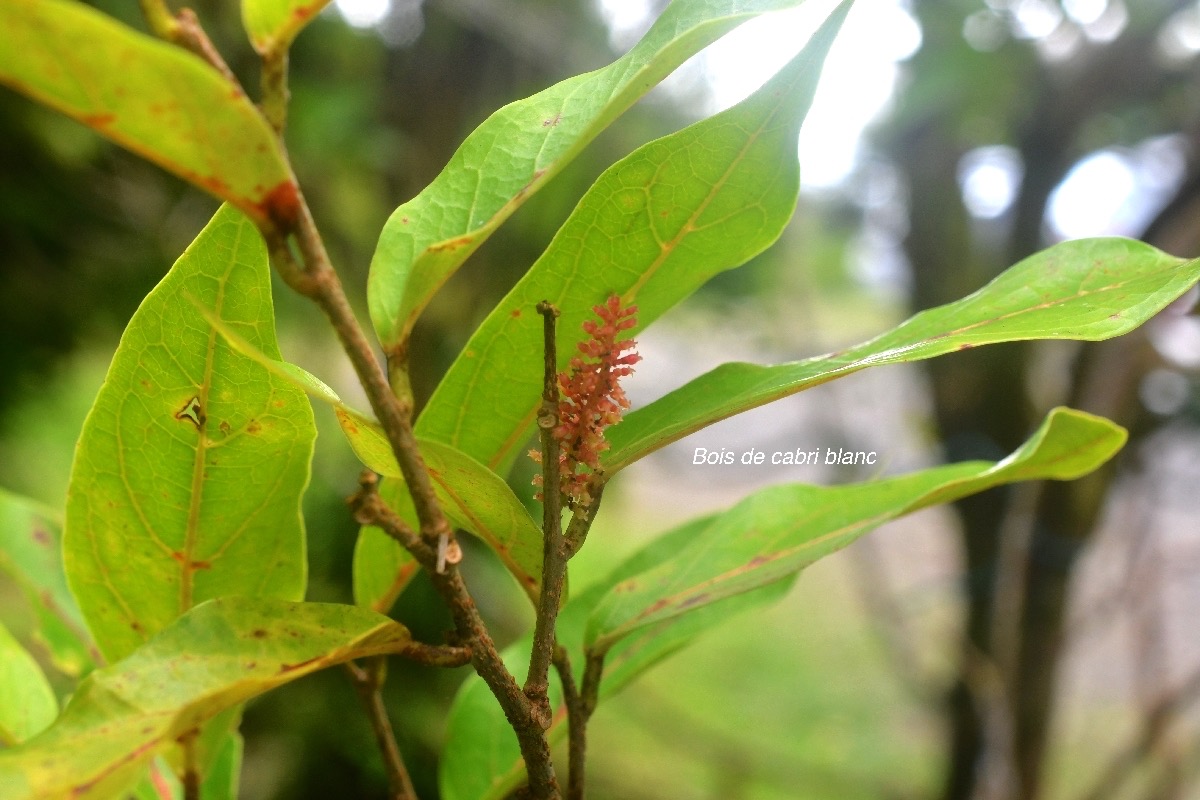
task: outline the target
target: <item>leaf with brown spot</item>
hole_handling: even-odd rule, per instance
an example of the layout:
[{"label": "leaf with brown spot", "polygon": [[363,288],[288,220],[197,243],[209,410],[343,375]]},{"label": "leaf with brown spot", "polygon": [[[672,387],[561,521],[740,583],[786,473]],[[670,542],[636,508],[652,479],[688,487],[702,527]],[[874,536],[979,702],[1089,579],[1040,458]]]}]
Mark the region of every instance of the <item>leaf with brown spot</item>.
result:
[{"label": "leaf with brown spot", "polygon": [[295,189],[295,182],[270,127],[244,93],[196,55],[131,29],[85,4],[63,0],[0,2],[0,82],[84,123],[110,139],[243,210],[260,224],[270,221],[277,197]]},{"label": "leaf with brown spot", "polygon": [[[464,454],[436,441],[417,440],[443,508],[454,525],[476,535],[492,548],[531,600],[539,595],[542,566],[542,532],[509,486],[496,474]],[[415,529],[420,528],[402,479],[402,474],[380,423],[342,402],[339,396],[323,382],[300,367],[266,355],[206,309],[198,310],[229,345],[279,378],[333,407],[342,430],[361,462],[384,477],[379,490],[390,506]],[[367,525],[360,533],[354,556],[354,592],[357,603],[386,613],[418,568],[409,554],[381,530]]]},{"label": "leaf with brown spot", "polygon": [[194,604],[227,594],[301,599],[305,587],[304,529],[299,506],[309,478],[315,428],[311,406],[303,393],[230,346],[206,321],[205,312],[220,319],[261,350],[278,356],[266,248],[255,226],[236,209],[225,205],[144,301],[128,324],[81,434],[68,491],[64,545],[66,576],[100,649],[111,661],[119,660]]},{"label": "leaf with brown spot", "polygon": [[[118,795],[137,781],[149,760],[200,726],[250,699],[304,675],[357,658],[401,652],[412,643],[407,629],[384,616],[354,606],[229,597],[196,606],[118,664],[95,671],[85,679],[58,720],[47,730],[15,749],[0,752],[0,783],[6,800],[48,800],[52,798],[106,798]],[[284,625],[299,636],[281,636]],[[269,633],[261,639],[250,634],[257,629]],[[213,754],[219,766],[220,752]]]}]

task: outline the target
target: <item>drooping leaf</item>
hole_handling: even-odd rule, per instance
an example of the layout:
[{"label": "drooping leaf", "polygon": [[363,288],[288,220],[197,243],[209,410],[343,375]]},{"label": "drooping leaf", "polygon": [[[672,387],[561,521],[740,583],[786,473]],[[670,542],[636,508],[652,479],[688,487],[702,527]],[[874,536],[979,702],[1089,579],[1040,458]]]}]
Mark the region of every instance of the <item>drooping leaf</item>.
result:
[{"label": "drooping leaf", "polygon": [[646,92],[694,54],[752,16],[801,4],[802,0],[674,0],[643,38],[626,55],[604,68],[566,80],[528,98],[513,103],[494,113],[465,140],[441,174],[422,193],[393,212],[382,232],[371,266],[368,295],[371,318],[385,349],[406,340],[415,320],[435,292],[481,243],[530,196],[555,175],[599,133]]},{"label": "drooping leaf", "polygon": [[[541,531],[511,489],[498,475],[456,449],[430,440],[417,440],[443,509],[455,525],[476,535],[491,547],[532,599],[540,592],[542,561]],[[420,527],[403,482],[402,473],[380,424],[342,402],[331,388],[298,366],[267,356],[206,310],[200,309],[206,320],[238,352],[260,364],[272,374],[333,407],[343,432],[362,463],[386,478],[379,489],[386,502],[416,530]],[[363,527],[354,561],[355,602],[385,614],[419,566],[398,543],[373,526]]]},{"label": "drooping leaf", "polygon": [[1032,339],[1075,339],[1093,341],[1116,337],[1137,328],[1200,280],[1200,260],[1186,261],[1165,254],[1145,244],[1127,239],[1105,238],[1064,242],[1023,260],[968,297],[915,315],[892,331],[839,353],[773,366],[738,363],[724,364],[643,408],[631,412],[608,436],[612,448],[605,454],[604,466],[611,475],[643,456],[719,420],[871,366],[916,361],[985,344]]},{"label": "drooping leaf", "polygon": [[713,520],[668,562],[613,586],[588,620],[587,645],[602,650],[636,630],[795,574],[820,558],[842,548],[884,522],[925,507],[950,502],[1001,484],[1034,479],[1072,479],[1092,471],[1118,451],[1126,439],[1125,430],[1107,420],[1067,408],[1053,409],[1037,432],[1020,448],[1001,462],[967,462],[942,466],[878,482],[824,488],[800,484],[767,487]]},{"label": "drooping leaf", "polygon": [[57,699],[45,676],[35,660],[10,633],[6,627],[0,624],[0,746],[10,747],[26,740],[46,728],[54,719],[58,712]]},{"label": "drooping leaf", "polygon": [[23,591],[36,619],[34,638],[45,647],[55,666],[65,674],[76,677],[91,667],[97,657],[82,616],[68,588],[62,561],[61,516],[24,498],[0,489],[0,571],[8,575]]},{"label": "drooping leaf", "polygon": [[302,28],[328,4],[329,0],[242,0],[241,6],[244,26],[256,51],[263,54],[286,50]]},{"label": "drooping leaf", "polygon": [[385,617],[355,606],[230,597],[207,602],[185,614],[121,662],[94,672],[86,678],[54,725],[22,746],[0,754],[0,787],[6,800],[50,800],[54,798],[105,798],[114,796],[137,780],[145,764],[158,752],[219,713],[285,683],[351,659],[403,651],[412,641],[406,628]]},{"label": "drooping leaf", "polygon": [[271,129],[243,91],[194,54],[136,31],[75,0],[0,3],[0,82],[70,116],[199,187],[239,207],[258,222],[291,223],[298,209],[296,184]]},{"label": "drooping leaf", "polygon": [[764,87],[733,108],[645,146],[607,170],[590,189],[539,260],[476,331],[435,392],[416,426],[420,436],[448,443],[499,472],[504,472],[525,440],[536,413],[541,387],[542,325],[534,307],[546,299],[560,307],[558,348],[560,368],[565,366],[583,335],[580,327],[594,305],[617,293],[627,305],[638,305],[638,331],[719,272],[739,265],[774,242],[792,215],[798,190],[797,132],[815,89],[821,65],[849,6],[844,2],[815,34],[804,50]]},{"label": "drooping leaf", "polygon": [[204,305],[263,352],[277,356],[266,249],[253,224],[232,207],[223,207],[131,318],[80,438],[68,493],[64,553],[68,580],[100,649],[111,661],[123,657],[190,607],[206,599],[231,594],[299,599],[304,592],[306,564],[300,500],[308,481],[315,431],[312,411],[303,393],[227,345],[191,301]]},{"label": "drooping leaf", "polygon": [[[440,767],[440,790],[445,800],[499,800],[524,783],[526,776],[521,753],[504,714],[483,681],[473,676],[461,688],[449,715],[446,745]],[[686,617],[669,620],[626,638],[608,653],[600,693],[601,700],[616,694],[653,666],[689,645],[697,636],[743,612],[774,602],[789,590],[792,582],[786,579],[776,584],[713,604]],[[657,539],[617,567],[610,575],[571,600],[560,613],[556,630],[558,641],[579,659],[586,621],[609,587],[671,559],[710,519],[706,518],[687,523]],[[547,733],[552,742],[561,740],[567,733],[566,711],[561,700],[560,684],[551,678],[551,698],[555,712],[551,728]],[[531,641],[528,637],[504,651],[505,662],[519,675],[526,669]],[[577,682],[582,678],[583,664],[573,663]]]}]

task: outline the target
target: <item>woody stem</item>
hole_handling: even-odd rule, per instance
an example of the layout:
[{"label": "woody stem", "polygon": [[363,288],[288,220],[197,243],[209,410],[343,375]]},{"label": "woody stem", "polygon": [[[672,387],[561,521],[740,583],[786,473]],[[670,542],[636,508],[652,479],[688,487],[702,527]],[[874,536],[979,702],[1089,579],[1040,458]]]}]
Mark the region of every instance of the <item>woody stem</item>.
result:
[{"label": "woody stem", "polygon": [[523,691],[535,708],[542,713],[545,727],[549,727],[552,717],[548,694],[548,676],[556,643],[555,628],[566,570],[566,548],[561,526],[560,447],[555,431],[559,424],[558,411],[559,401],[555,325],[559,310],[547,301],[541,301],[536,308],[543,318],[544,338],[544,381],[542,402],[538,414],[543,476],[543,570],[529,670]]}]

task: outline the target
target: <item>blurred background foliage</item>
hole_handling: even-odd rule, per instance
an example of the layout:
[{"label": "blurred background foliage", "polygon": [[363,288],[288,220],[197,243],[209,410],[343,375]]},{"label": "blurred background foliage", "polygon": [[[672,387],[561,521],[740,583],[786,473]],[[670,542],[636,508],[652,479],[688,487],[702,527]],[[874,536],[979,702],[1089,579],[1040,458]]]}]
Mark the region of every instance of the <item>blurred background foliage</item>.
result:
[{"label": "blurred background foliage", "polygon": [[[1020,442],[1050,406],[1065,402],[1114,417],[1136,434],[1113,469],[1075,484],[1004,489],[895,524],[809,571],[784,604],[710,635],[597,713],[592,754],[595,798],[992,798],[1002,800],[1196,797],[1200,789],[1200,639],[1200,516],[1194,487],[1200,476],[1200,322],[1182,303],[1136,334],[1103,345],[1000,345],[931,361],[927,369],[889,368],[822,388],[660,452],[619,482],[572,580],[580,587],[658,530],[708,505],[720,507],[761,482],[869,478],[826,470],[766,476],[691,467],[690,446],[745,448],[761,441],[881,449],[891,472],[941,459],[998,458]],[[1113,233],[1143,238],[1181,257],[1200,254],[1200,3],[1182,0],[860,0],[801,144],[808,182],[794,223],[776,249],[716,280],[647,335],[632,398],[641,403],[724,359],[797,359],[875,334],[914,310],[960,298],[1021,257],[1062,238]],[[288,148],[335,260],[359,308],[375,237],[388,214],[432,179],[469,131],[500,105],[607,62],[633,41],[663,3],[652,0],[383,0],[355,5],[346,0],[326,10],[294,45]],[[55,114],[0,90],[0,485],[60,507],[78,430],[126,320],[215,209],[215,202]],[[598,172],[639,144],[733,101],[726,72],[769,58],[754,42],[690,65],[611,128],[492,238],[434,300],[414,335],[414,387],[424,399],[475,326],[538,254]],[[384,797],[385,783],[366,723],[341,672],[331,670],[269,695],[247,710],[244,798]],[[307,508],[311,599],[346,601],[355,530],[341,499],[353,489],[357,466],[325,410]],[[421,797],[436,797],[436,766],[447,706],[464,674],[394,664],[387,691],[399,737]],[[352,375],[310,307],[276,286],[283,353],[355,398]],[[467,553],[468,577],[503,645],[531,624],[527,604],[493,559],[478,547]],[[257,86],[257,68],[232,0],[197,0],[195,10],[245,86]],[[415,583],[395,614],[429,641],[450,627],[425,583]],[[798,48],[802,23],[780,16],[759,33]],[[94,4],[140,28],[134,4],[104,0]],[[1,593],[0,618],[21,614]],[[527,496],[529,466],[512,478]]]}]

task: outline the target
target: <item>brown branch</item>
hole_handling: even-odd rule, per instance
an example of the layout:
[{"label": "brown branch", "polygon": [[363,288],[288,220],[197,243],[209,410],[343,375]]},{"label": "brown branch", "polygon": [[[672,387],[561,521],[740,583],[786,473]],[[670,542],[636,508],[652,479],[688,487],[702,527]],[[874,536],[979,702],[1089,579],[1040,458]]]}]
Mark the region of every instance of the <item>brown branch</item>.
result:
[{"label": "brown branch", "polygon": [[294,234],[304,265],[298,264],[285,236],[276,231],[265,231],[281,275],[292,288],[317,303],[329,319],[352,364],[371,405],[387,437],[413,501],[423,538],[430,542],[450,540],[452,530],[438,502],[428,470],[420,453],[412,427],[412,400],[400,400],[392,393],[387,376],[351,309],[339,279],[331,264],[306,202],[301,196]]},{"label": "brown branch", "polygon": [[[451,528],[437,498],[412,428],[412,395],[396,397],[390,386],[388,377],[357,320],[329,258],[304,196],[298,190],[295,217],[268,221],[259,226],[277,270],[290,288],[314,301],[327,316],[386,435],[412,499],[420,526],[419,537],[378,497],[376,476],[367,470],[360,482],[363,490],[353,498],[358,521],[368,520],[399,540],[432,576],[433,583],[449,606],[460,638],[469,650],[472,665],[497,698],[515,732],[528,769],[531,794],[538,800],[557,800],[560,795],[544,731],[527,698],[504,665],[466,587],[447,552],[455,552]],[[142,8],[155,31],[202,57],[242,91],[238,82],[202,29],[194,13],[185,8],[172,20],[163,0],[142,0]],[[286,103],[286,84],[276,84],[277,102]],[[270,122],[280,131],[284,120],[278,113]],[[286,64],[279,62],[280,74],[268,79],[278,81]],[[293,241],[301,258],[292,250]]]},{"label": "brown branch", "polygon": [[554,665],[562,686],[564,702],[567,711],[568,729],[568,779],[565,797],[569,800],[583,800],[585,792],[585,777],[588,715],[584,708],[580,691],[575,680],[569,656],[565,648],[556,645],[554,653]]},{"label": "brown branch", "polygon": [[540,716],[504,665],[456,566],[451,563],[443,573],[436,572],[437,545],[412,530],[378,495],[378,477],[365,469],[360,479],[360,491],[349,500],[357,522],[377,526],[407,549],[429,573],[432,584],[450,610],[460,642],[470,647],[472,666],[493,692],[515,733],[527,768],[532,796],[540,800],[560,798],[560,794]]},{"label": "brown branch", "polygon": [[386,659],[382,656],[370,658],[363,667],[349,661],[345,666],[352,683],[366,712],[383,758],[389,786],[389,800],[416,800],[417,796],[396,741],[382,696],[382,688],[386,678]]},{"label": "brown branch", "polygon": [[189,8],[180,9],[176,17],[177,24],[171,41],[195,54],[214,68],[230,83],[241,90],[240,83],[204,31],[194,11]]},{"label": "brown branch", "polygon": [[473,655],[470,647],[458,645],[433,645],[417,642],[411,642],[395,654],[423,666],[449,668],[455,668],[465,666],[472,662]]},{"label": "brown branch", "polygon": [[566,796],[567,800],[583,800],[585,794],[586,776],[587,726],[598,702],[598,695],[607,651],[587,650],[584,673],[581,685],[576,683],[568,653],[562,646],[556,646],[554,653],[554,663],[561,682],[568,721],[568,784]]},{"label": "brown branch", "polygon": [[585,669],[582,681],[581,696],[585,717],[589,718],[594,712],[598,702],[598,696],[607,650],[599,651],[589,649],[586,653]]},{"label": "brown branch", "polygon": [[560,311],[547,300],[537,304],[537,312],[543,316],[544,340],[544,381],[542,402],[537,418],[541,442],[543,513],[543,567],[529,667],[524,689],[544,729],[548,729],[552,721],[552,712],[548,696],[548,675],[556,644],[555,627],[565,575],[566,557],[561,526],[560,447],[555,431],[559,424],[558,407],[559,401],[555,323]]}]

